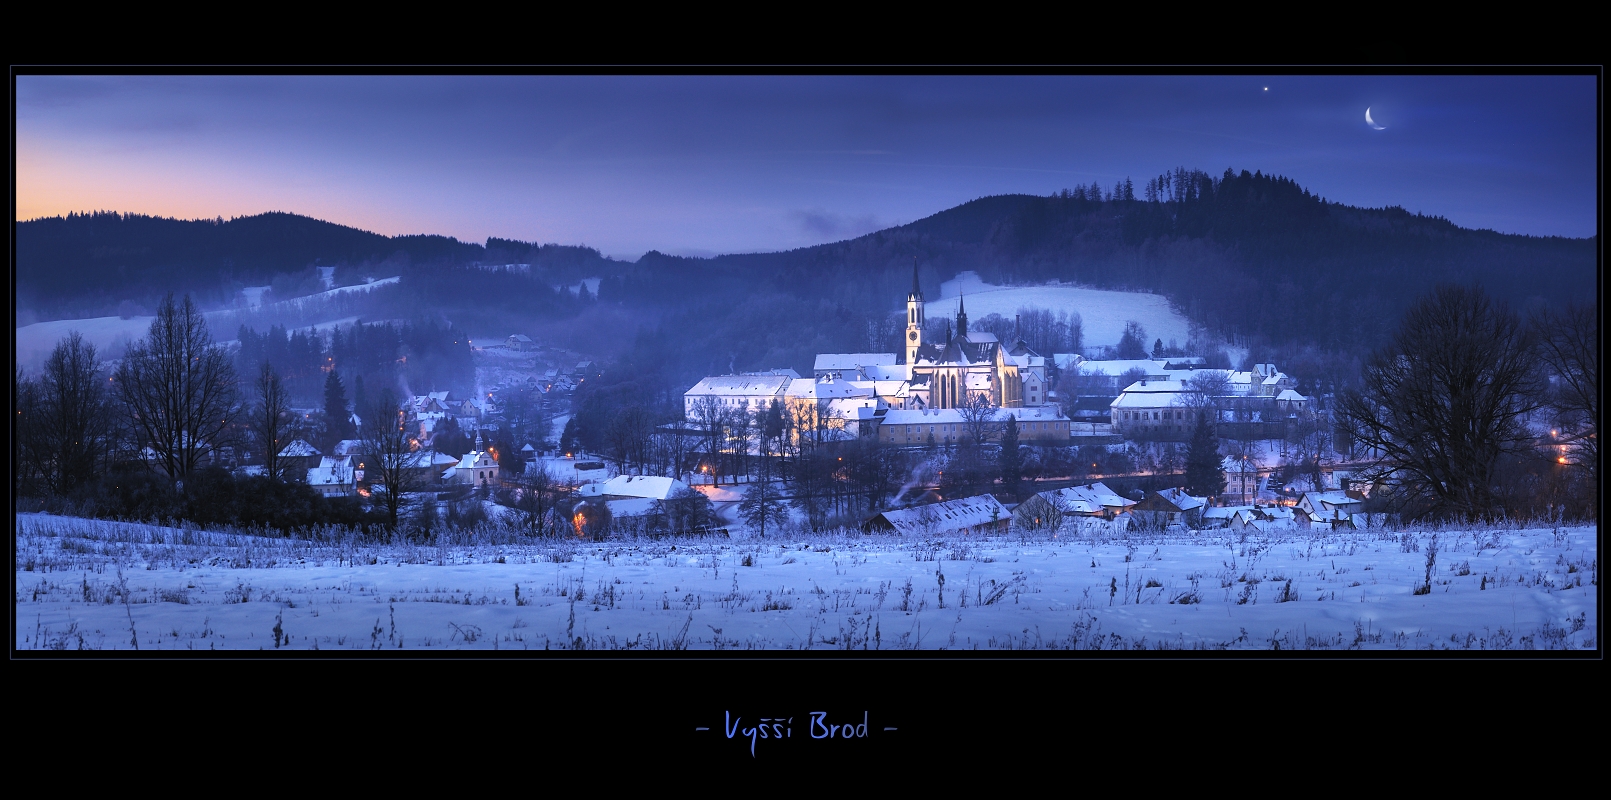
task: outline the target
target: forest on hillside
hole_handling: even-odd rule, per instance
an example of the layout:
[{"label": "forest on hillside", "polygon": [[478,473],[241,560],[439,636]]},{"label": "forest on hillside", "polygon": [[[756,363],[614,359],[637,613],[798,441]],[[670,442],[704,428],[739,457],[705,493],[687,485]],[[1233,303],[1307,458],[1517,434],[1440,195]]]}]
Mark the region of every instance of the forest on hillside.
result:
[{"label": "forest on hillside", "polygon": [[[672,387],[711,373],[779,367],[807,370],[816,352],[891,351],[899,332],[889,324],[909,286],[915,258],[925,293],[937,298],[940,283],[963,270],[976,270],[988,283],[1025,284],[1057,280],[1096,287],[1159,292],[1214,338],[1235,341],[1272,360],[1331,364],[1360,357],[1379,345],[1410,301],[1441,282],[1476,283],[1518,307],[1558,305],[1596,289],[1597,240],[1528,237],[1473,230],[1397,208],[1365,209],[1330,203],[1289,178],[1228,170],[1218,176],[1183,168],[1141,182],[1073,187],[1047,196],[1011,195],[981,198],[915,222],[849,240],[783,252],[686,258],[651,251],[633,263],[608,259],[588,248],[491,238],[481,245],[428,235],[388,237],[290,214],[267,214],[230,220],[184,221],[105,212],[29,221],[17,224],[17,308],[37,317],[108,314],[131,298],[149,308],[169,289],[226,305],[242,285],[273,285],[297,294],[319,288],[312,278],[315,266],[333,266],[337,286],[401,274],[392,319],[433,320],[479,336],[527,332],[619,363],[630,379]],[[586,277],[601,277],[596,297],[564,288]]]}]

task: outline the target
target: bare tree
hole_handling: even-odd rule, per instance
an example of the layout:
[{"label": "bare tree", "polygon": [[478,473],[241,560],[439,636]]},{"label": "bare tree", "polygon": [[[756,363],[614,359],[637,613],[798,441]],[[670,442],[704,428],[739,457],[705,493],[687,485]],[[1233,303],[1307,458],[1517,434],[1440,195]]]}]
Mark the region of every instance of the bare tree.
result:
[{"label": "bare tree", "polygon": [[204,317],[188,295],[178,305],[171,294],[164,299],[147,337],[129,346],[115,379],[120,397],[127,408],[141,443],[154,451],[156,463],[175,481],[182,480],[225,444],[236,414],[236,377],[229,357],[213,340]]},{"label": "bare tree", "polygon": [[66,495],[93,480],[112,448],[113,416],[105,381],[99,370],[94,346],[85,342],[76,330],[58,343],[45,363],[42,374],[35,387],[37,404],[29,421],[33,429],[29,438],[44,489],[51,494]]},{"label": "bare tree", "polygon": [[970,437],[975,447],[981,447],[999,429],[999,423],[996,422],[997,410],[986,395],[976,395],[957,408],[961,418],[965,434]]},{"label": "bare tree", "polygon": [[1197,370],[1184,382],[1183,404],[1196,411],[1211,411],[1217,408],[1220,398],[1230,394],[1230,386],[1228,374],[1221,370]]},{"label": "bare tree", "polygon": [[1476,519],[1497,509],[1495,471],[1503,456],[1531,451],[1534,443],[1523,422],[1540,404],[1541,387],[1532,338],[1515,313],[1490,299],[1480,288],[1443,285],[1408,309],[1390,345],[1373,355],[1364,370],[1362,391],[1347,391],[1340,403],[1346,431],[1377,456],[1366,476],[1387,480],[1400,504],[1416,515],[1447,514]]},{"label": "bare tree", "polygon": [[528,525],[533,536],[541,536],[551,532],[551,519],[557,500],[557,488],[555,479],[544,461],[538,461],[523,474],[519,482],[521,494],[517,508],[526,513]]},{"label": "bare tree", "polygon": [[290,407],[290,396],[280,376],[267,361],[261,365],[255,386],[258,396],[258,403],[252,415],[252,428],[265,452],[265,472],[269,477],[278,480],[283,478],[279,452],[297,436],[296,418]]},{"label": "bare tree", "polygon": [[1574,304],[1559,312],[1545,310],[1532,316],[1532,326],[1538,337],[1540,353],[1555,375],[1557,384],[1549,397],[1558,417],[1557,440],[1568,447],[1572,453],[1567,462],[1588,470],[1594,484],[1598,486],[1599,463],[1597,434],[1600,405],[1598,374],[1598,320],[1596,304],[1580,305]]},{"label": "bare tree", "polygon": [[618,471],[624,473],[634,465],[641,469],[648,459],[648,448],[654,428],[649,413],[642,406],[633,405],[616,411],[609,423],[606,433],[606,446],[608,455],[616,462]]},{"label": "bare tree", "polygon": [[395,392],[388,387],[380,392],[370,406],[360,415],[363,422],[360,434],[363,450],[361,465],[372,492],[385,507],[391,527],[396,530],[403,494],[419,490],[423,482],[421,475],[430,469],[430,452],[416,449],[408,434],[405,413]]}]

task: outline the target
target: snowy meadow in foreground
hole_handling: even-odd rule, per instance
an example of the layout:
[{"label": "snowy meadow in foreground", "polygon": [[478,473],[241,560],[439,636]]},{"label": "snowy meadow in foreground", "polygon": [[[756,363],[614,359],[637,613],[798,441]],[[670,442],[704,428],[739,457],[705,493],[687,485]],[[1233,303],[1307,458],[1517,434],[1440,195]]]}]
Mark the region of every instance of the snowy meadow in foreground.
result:
[{"label": "snowy meadow in foreground", "polygon": [[647,539],[595,542],[524,539],[508,529],[488,528],[427,544],[373,542],[335,535],[306,540],[31,514],[16,517],[16,617],[18,650],[518,650],[1175,650],[1440,650],[1595,649],[1598,645],[1596,528],[1570,527],[1255,532],[1111,533],[1103,529],[915,540],[847,532],[744,539]]}]

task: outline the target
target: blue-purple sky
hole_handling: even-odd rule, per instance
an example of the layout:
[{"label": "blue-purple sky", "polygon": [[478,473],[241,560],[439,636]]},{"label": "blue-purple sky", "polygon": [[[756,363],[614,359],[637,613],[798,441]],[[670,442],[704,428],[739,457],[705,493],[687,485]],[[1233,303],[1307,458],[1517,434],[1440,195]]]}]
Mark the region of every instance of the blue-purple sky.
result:
[{"label": "blue-purple sky", "polygon": [[[608,255],[634,259],[648,249],[691,255],[787,249],[841,239],[923,217],[981,196],[1006,193],[1046,194],[1067,187],[1150,177],[1180,165],[1218,174],[1228,167],[1284,174],[1328,199],[1361,206],[1398,205],[1464,226],[1535,235],[1590,236],[1597,232],[1596,80],[1592,77],[1277,76],[1257,77],[19,77],[17,81],[17,219],[99,209],[193,218],[289,211],[387,234],[438,233],[478,242],[489,236],[595,246]],[[1384,131],[1365,124],[1366,107]]]}]

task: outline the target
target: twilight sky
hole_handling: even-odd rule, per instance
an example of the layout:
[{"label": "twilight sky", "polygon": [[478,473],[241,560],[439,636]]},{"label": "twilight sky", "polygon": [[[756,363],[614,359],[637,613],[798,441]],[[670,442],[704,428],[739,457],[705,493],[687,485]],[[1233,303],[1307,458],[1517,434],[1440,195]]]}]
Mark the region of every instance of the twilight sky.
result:
[{"label": "twilight sky", "polygon": [[[1465,226],[1536,235],[1588,236],[1597,233],[1596,86],[1594,77],[365,77],[16,77],[16,200],[18,220],[92,209],[195,218],[289,211],[386,234],[438,233],[480,243],[489,236],[595,246],[607,255],[634,259],[649,249],[687,255],[788,249],[842,239],[921,218],[980,196],[1008,193],[1048,194],[1061,188],[1133,178],[1136,184],[1177,165],[1219,173],[1228,167],[1283,174],[1331,200],[1363,206],[1399,205]],[[1366,107],[1384,131],[1366,125]]]}]

